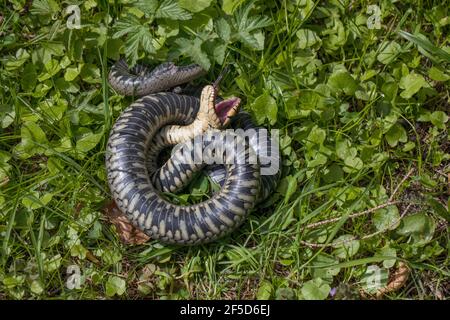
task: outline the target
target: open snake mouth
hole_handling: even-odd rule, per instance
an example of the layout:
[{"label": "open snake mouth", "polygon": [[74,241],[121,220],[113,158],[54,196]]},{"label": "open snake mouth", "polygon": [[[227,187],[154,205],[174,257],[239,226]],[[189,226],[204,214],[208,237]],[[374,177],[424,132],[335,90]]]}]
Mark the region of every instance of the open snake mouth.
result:
[{"label": "open snake mouth", "polygon": [[227,125],[229,122],[231,117],[232,117],[237,114],[239,106],[240,106],[241,99],[236,97],[232,97],[215,104],[215,110],[216,114],[223,125]]}]

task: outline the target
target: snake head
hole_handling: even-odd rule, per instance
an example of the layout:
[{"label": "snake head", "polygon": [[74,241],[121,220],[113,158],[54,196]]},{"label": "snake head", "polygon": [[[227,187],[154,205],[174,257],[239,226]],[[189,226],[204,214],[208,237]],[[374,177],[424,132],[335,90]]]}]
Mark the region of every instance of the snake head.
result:
[{"label": "snake head", "polygon": [[200,114],[202,114],[201,118],[205,117],[209,123],[209,127],[216,128],[222,128],[227,126],[230,122],[231,117],[237,114],[240,105],[241,99],[236,97],[232,97],[216,102],[217,93],[217,89],[212,85],[208,85],[203,88],[200,101]]}]

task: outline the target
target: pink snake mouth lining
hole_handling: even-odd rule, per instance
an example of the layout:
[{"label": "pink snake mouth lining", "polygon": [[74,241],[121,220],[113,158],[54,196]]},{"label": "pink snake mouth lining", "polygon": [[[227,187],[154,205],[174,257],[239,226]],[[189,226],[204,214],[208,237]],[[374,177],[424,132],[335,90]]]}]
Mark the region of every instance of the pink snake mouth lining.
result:
[{"label": "pink snake mouth lining", "polygon": [[215,105],[215,110],[216,114],[222,123],[223,124],[229,123],[228,122],[229,118],[235,115],[242,99],[235,97],[231,97],[220,102]]}]

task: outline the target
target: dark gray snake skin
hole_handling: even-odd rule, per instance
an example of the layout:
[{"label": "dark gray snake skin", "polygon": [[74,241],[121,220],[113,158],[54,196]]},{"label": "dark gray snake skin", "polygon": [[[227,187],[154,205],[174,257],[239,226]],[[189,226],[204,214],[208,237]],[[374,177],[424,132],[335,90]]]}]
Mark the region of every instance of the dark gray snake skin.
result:
[{"label": "dark gray snake skin", "polygon": [[[167,92],[160,92],[198,77],[205,72],[198,66],[177,67],[172,64],[164,64],[149,72],[145,67],[137,66],[130,72],[126,63],[120,61],[111,68],[109,79],[111,86],[122,94],[144,96],[129,106],[119,117],[111,130],[106,152],[106,165],[108,180],[113,197],[118,207],[128,218],[130,222],[152,238],[162,242],[189,245],[209,242],[225,235],[236,229],[244,220],[255,204],[268,196],[275,186],[279,175],[261,176],[259,164],[248,164],[248,158],[258,152],[246,144],[244,150],[227,146],[223,158],[233,156],[241,160],[228,164],[207,166],[206,169],[212,180],[221,185],[220,191],[212,195],[210,199],[194,205],[182,206],[170,203],[161,196],[161,191],[176,191],[182,188],[195,172],[205,169],[205,163],[188,163],[184,157],[193,156],[196,151],[191,147],[187,153],[175,152],[163,167],[155,170],[149,163],[156,163],[152,149],[155,145],[160,129],[168,125],[179,124],[187,125],[193,122],[199,109],[199,98]],[[228,133],[221,131],[212,136],[206,133],[202,135],[204,148],[224,143]],[[232,127],[262,129],[254,126],[249,115],[241,112],[232,121]],[[237,136],[236,139],[243,142],[242,138]]]}]

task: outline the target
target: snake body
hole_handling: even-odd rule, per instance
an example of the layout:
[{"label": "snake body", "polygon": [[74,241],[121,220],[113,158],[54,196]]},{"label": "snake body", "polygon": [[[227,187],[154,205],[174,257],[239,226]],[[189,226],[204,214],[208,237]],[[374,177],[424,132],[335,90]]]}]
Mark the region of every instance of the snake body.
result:
[{"label": "snake body", "polygon": [[[109,80],[112,87],[122,94],[143,96],[125,109],[116,121],[110,133],[106,154],[106,165],[108,180],[113,197],[120,210],[127,216],[131,223],[153,238],[165,243],[190,244],[204,243],[217,239],[234,230],[244,221],[250,210],[270,193],[279,175],[261,176],[259,163],[249,163],[248,159],[258,153],[239,136],[234,136],[244,147],[229,146],[225,143],[229,137],[225,131],[215,131],[213,135],[206,133],[218,120],[219,116],[206,107],[214,103],[216,98],[211,88],[204,88],[201,98],[169,92],[160,92],[180,84],[188,82],[204,73],[198,65],[179,67],[169,64],[164,64],[151,71],[139,65],[130,71],[124,61],[118,61],[110,71]],[[188,147],[194,137],[201,137],[201,149],[218,146],[225,146],[226,152],[218,155],[225,163],[229,156],[234,157],[235,162],[218,165],[208,166],[207,171],[213,180],[221,185],[221,189],[209,199],[200,203],[187,206],[176,205],[164,199],[160,194],[165,191],[176,192],[186,184],[195,172],[205,169],[206,163],[189,163],[188,158],[193,157],[198,150]],[[156,157],[163,147],[185,142],[185,148],[172,154],[171,158],[159,169],[156,164]],[[241,112],[231,122],[232,126],[254,127],[249,115]]]}]

